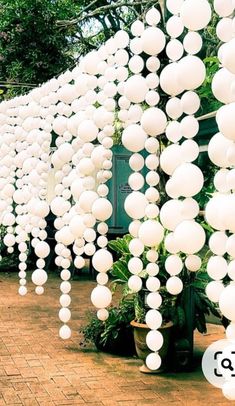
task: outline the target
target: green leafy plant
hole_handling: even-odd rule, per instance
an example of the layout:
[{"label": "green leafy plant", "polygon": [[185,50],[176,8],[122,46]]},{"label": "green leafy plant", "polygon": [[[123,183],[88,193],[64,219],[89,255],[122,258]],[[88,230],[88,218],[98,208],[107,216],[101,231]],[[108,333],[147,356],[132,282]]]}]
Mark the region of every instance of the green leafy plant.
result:
[{"label": "green leafy plant", "polygon": [[[169,276],[166,271],[164,265],[166,259],[168,255],[166,251],[163,243],[158,247],[159,261],[158,259],[159,270],[158,277],[161,283],[161,286],[159,291],[163,299],[160,309],[164,322],[172,321],[178,330],[185,328],[186,317],[185,310],[187,307],[187,294],[185,294],[187,288],[191,288],[191,295],[193,296],[194,308],[194,326],[202,333],[206,333],[206,315],[212,313],[217,317],[221,317],[214,304],[206,297],[205,288],[210,279],[206,271],[206,264],[211,253],[206,246],[201,252],[202,264],[201,269],[197,272],[189,272],[185,267],[179,275],[184,285],[184,289],[181,294],[175,296],[168,293],[166,289],[166,282]],[[128,268],[128,262],[131,257],[128,246],[129,242],[132,238],[129,234],[121,238],[109,242],[109,247],[119,255],[118,260],[114,262],[111,272],[114,279],[112,282],[112,289],[114,293],[118,285],[122,285],[122,290],[123,298],[134,297],[133,303],[136,321],[142,323],[145,321],[145,315],[147,310],[145,298],[147,291],[145,287],[145,283],[148,276],[146,271],[142,271],[141,275],[143,286],[140,292],[136,293],[131,292],[127,283],[131,274]],[[146,255],[144,251],[142,258],[144,269],[147,264]],[[208,234],[212,233],[210,227],[203,223]],[[181,255],[183,261],[185,256]]]},{"label": "green leafy plant", "polygon": [[93,312],[88,315],[89,319],[88,324],[82,328],[81,332],[83,333],[84,341],[80,344],[85,347],[87,342],[91,342],[95,344],[98,349],[108,352],[124,355],[134,355],[134,345],[132,331],[130,324],[130,322],[134,317],[133,297],[128,299],[122,299],[118,305],[109,309],[109,318],[104,322],[100,321],[97,317],[96,313]]}]

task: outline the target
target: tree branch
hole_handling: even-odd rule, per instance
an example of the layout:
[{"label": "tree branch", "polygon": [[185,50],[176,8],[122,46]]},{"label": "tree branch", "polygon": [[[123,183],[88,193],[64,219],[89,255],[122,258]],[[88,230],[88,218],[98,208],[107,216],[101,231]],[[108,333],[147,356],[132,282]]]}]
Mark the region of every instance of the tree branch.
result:
[{"label": "tree branch", "polygon": [[[142,0],[144,1],[132,1],[134,2],[126,1],[120,1],[115,4],[111,4],[103,6],[100,7],[89,13],[85,15],[72,20],[59,20],[56,22],[57,26],[61,27],[65,27],[75,25],[87,19],[97,16],[97,15],[107,11],[112,10],[119,8],[126,7],[132,7],[140,5],[145,5],[150,3],[154,3],[157,1],[155,0],[150,0],[152,1],[146,0]],[[85,10],[85,9],[81,12],[82,15]]]}]

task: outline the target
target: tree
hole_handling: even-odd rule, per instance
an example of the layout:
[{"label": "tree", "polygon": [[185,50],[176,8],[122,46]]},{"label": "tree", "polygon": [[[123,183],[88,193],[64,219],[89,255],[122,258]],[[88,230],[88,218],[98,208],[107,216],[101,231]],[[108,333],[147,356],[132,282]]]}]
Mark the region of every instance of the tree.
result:
[{"label": "tree", "polygon": [[[19,83],[19,85],[11,86],[8,91],[8,97],[26,90],[32,85],[36,85],[45,81],[69,67],[74,63],[73,46],[73,41],[70,39],[75,35],[76,27],[58,28],[56,22],[58,18],[72,18],[76,13],[77,8],[76,1],[62,0],[0,0],[0,80],[3,85],[7,82]],[[21,83],[27,83],[27,88],[22,88]]]}]

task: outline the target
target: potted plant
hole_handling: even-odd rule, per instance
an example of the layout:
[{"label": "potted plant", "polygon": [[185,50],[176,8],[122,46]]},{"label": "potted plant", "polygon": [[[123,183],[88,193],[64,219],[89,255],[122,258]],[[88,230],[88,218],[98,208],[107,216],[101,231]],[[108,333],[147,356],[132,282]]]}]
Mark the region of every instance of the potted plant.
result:
[{"label": "potted plant", "polygon": [[83,327],[81,331],[84,337],[84,341],[79,344],[84,347],[89,342],[93,343],[99,351],[101,351],[123,356],[133,356],[135,353],[135,349],[133,333],[130,323],[134,316],[133,298],[121,299],[118,305],[110,308],[109,311],[109,318],[104,322],[98,320],[95,312],[89,313],[89,320],[87,325]]},{"label": "potted plant", "polygon": [[[217,317],[221,317],[214,304],[210,302],[205,293],[205,288],[209,280],[205,267],[210,253],[208,249],[204,248],[201,254],[203,260],[201,269],[197,272],[190,272],[185,268],[181,271],[180,276],[184,286],[183,291],[178,295],[173,295],[169,294],[166,288],[166,282],[169,276],[166,271],[164,264],[168,255],[163,242],[158,248],[159,260],[158,258],[159,272],[157,276],[161,283],[159,291],[163,299],[159,309],[162,315],[163,323],[160,330],[164,338],[164,345],[159,353],[162,359],[162,364],[164,368],[169,367],[169,358],[171,361],[171,367],[185,369],[189,368],[192,360],[193,338],[193,332],[196,327],[202,333],[206,333],[206,315],[212,313]],[[145,300],[147,292],[145,281],[146,282],[148,275],[145,269],[147,263],[145,251],[141,256],[144,266],[144,270],[139,275],[142,279],[143,283],[142,288],[139,292],[135,293],[128,288],[128,280],[131,274],[128,268],[128,262],[131,257],[129,249],[129,243],[132,238],[129,234],[123,237],[109,242],[109,247],[118,255],[118,259],[113,265],[111,273],[114,278],[111,284],[114,293],[118,285],[121,285],[123,298],[132,298],[135,318],[130,322],[134,329],[134,335],[136,349],[138,356],[144,360],[149,351],[146,344],[146,335],[149,330],[145,322],[146,312],[149,310]],[[141,370],[147,372],[145,365]]]}]

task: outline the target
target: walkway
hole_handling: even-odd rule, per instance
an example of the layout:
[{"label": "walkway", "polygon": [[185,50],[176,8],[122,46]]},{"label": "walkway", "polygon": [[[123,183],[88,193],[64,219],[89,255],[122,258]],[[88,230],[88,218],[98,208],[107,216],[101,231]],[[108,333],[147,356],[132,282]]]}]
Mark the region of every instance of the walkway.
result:
[{"label": "walkway", "polygon": [[[221,391],[210,386],[203,377],[199,367],[194,373],[168,374],[159,376],[153,375],[143,375],[137,370],[141,362],[135,358],[125,359],[97,352],[92,348],[83,349],[78,345],[82,338],[78,334],[81,325],[85,323],[87,309],[92,307],[89,301],[90,292],[95,283],[90,281],[80,281],[76,279],[72,285],[72,319],[71,326],[74,330],[71,340],[64,342],[58,338],[58,331],[60,324],[58,320],[59,278],[52,275],[46,287],[44,295],[40,297],[34,294],[33,284],[29,284],[29,294],[23,298],[17,294],[18,283],[17,274],[0,274],[0,285],[1,289],[0,302],[0,405],[50,406],[55,405],[120,406],[146,406],[151,405],[168,406],[197,406],[201,405],[214,406],[223,406],[232,404],[222,396]],[[196,334],[196,342],[197,350],[202,351],[210,342],[223,337],[222,328],[211,325],[210,332],[206,337]]]}]

